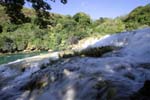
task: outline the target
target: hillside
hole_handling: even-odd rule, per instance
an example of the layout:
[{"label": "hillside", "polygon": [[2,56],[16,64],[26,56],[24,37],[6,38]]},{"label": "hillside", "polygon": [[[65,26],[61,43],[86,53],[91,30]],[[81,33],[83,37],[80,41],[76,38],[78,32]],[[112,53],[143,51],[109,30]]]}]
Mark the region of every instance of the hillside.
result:
[{"label": "hillside", "polygon": [[124,21],[125,21],[127,25],[125,26],[128,28],[132,28],[130,29],[135,28],[136,30],[137,27],[142,25],[145,26],[143,25],[147,26],[145,25],[150,26],[150,12],[149,14],[150,10],[150,4],[145,5],[147,6],[141,6],[136,8],[132,11],[131,11],[127,17]]},{"label": "hillside", "polygon": [[149,19],[150,13],[149,14],[150,5],[145,5],[147,6],[139,7],[137,8],[130,13],[130,14],[123,18],[122,17],[118,17],[114,19],[106,18],[101,18],[97,20],[92,20],[89,15],[82,12],[77,13],[73,16],[67,15],[63,15],[51,13],[49,15],[48,25],[44,23],[41,26],[37,25],[38,22],[35,15],[35,12],[31,9],[24,8],[23,10],[24,14],[30,18],[30,22],[19,25],[16,25],[9,22],[9,18],[4,12],[4,10],[2,6],[0,6],[0,32],[1,30],[0,37],[0,53],[6,53],[25,52],[47,50],[61,50],[70,49],[70,48],[71,47],[67,45],[72,45],[78,43],[78,41],[87,37],[95,37],[99,38],[107,34],[112,34],[121,32],[129,30],[137,29],[142,27],[146,27],[150,25]]}]

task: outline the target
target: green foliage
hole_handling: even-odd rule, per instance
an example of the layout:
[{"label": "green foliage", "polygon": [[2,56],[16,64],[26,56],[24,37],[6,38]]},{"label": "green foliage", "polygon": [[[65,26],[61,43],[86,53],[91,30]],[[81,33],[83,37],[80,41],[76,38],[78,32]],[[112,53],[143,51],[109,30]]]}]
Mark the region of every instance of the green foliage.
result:
[{"label": "green foliage", "polygon": [[[132,11],[129,15],[125,16],[118,17],[114,19],[106,18],[102,18],[102,17],[97,20],[92,20],[89,15],[86,14],[81,12],[78,13],[73,16],[67,15],[66,16],[52,13],[49,13],[45,16],[49,19],[45,18],[40,20],[38,20],[36,16],[37,12],[32,9],[29,9],[25,8],[21,10],[24,14],[25,16],[30,18],[31,20],[30,22],[26,23],[22,23],[21,25],[17,24],[15,24],[9,21],[10,17],[9,18],[7,14],[5,14],[4,7],[0,6],[0,22],[1,20],[0,27],[0,53],[16,52],[25,50],[29,51],[36,50],[50,50],[48,49],[57,50],[62,50],[67,49],[70,47],[68,45],[76,44],[81,39],[91,36],[101,37],[107,34],[111,34],[121,32],[127,30],[132,30],[137,28],[146,27],[150,25],[149,20],[150,16],[149,12],[150,6],[148,5],[147,5],[143,7],[139,7]],[[42,18],[44,17],[39,17]],[[93,55],[95,54],[90,54]]]},{"label": "green foliage", "polygon": [[[49,1],[41,0],[1,0],[0,3],[0,5],[4,6],[5,10],[4,8],[6,14],[11,18],[9,19],[11,23],[19,25],[17,24],[21,24],[26,23],[31,21],[31,19],[30,18],[25,16],[25,15],[22,11],[23,7],[25,3],[26,2],[30,2],[36,13],[37,18],[36,21],[37,23],[35,24],[39,25],[40,28],[47,28],[47,26],[49,23],[50,22],[46,19],[49,19],[49,12],[46,10],[50,10],[51,8],[48,2]],[[59,0],[62,2],[60,3],[66,4],[67,2],[67,0]],[[49,0],[54,2],[56,1],[54,0]]]},{"label": "green foliage", "polygon": [[126,23],[126,28],[129,29],[129,30],[138,28],[144,25],[145,26],[146,25],[150,26],[150,4],[149,4],[145,6],[136,7],[138,8],[135,9],[130,13],[129,14],[127,17],[127,18],[124,19],[125,25]]},{"label": "green foliage", "polygon": [[96,24],[98,25],[93,29],[97,32],[102,33],[102,32],[105,33],[116,33],[121,32],[125,30],[125,26],[123,22],[119,19],[107,19],[103,20],[100,24]]},{"label": "green foliage", "polygon": [[73,17],[74,20],[80,24],[85,25],[89,25],[91,22],[90,16],[82,12],[78,12],[80,13],[75,14]]},{"label": "green foliage", "polygon": [[16,48],[16,46],[14,42],[11,38],[3,36],[3,37],[0,38],[0,51],[4,53],[7,52],[13,52]]},{"label": "green foliage", "polygon": [[[27,21],[27,19],[21,11],[21,9],[22,9],[25,2],[23,1],[25,0],[17,0],[13,1],[15,0],[10,1],[12,0],[9,1],[5,0],[7,1],[4,0],[3,4],[1,5],[5,6],[5,9],[4,9],[7,14],[10,18],[10,21],[15,24],[21,24]],[[14,3],[9,3],[12,2]]]}]

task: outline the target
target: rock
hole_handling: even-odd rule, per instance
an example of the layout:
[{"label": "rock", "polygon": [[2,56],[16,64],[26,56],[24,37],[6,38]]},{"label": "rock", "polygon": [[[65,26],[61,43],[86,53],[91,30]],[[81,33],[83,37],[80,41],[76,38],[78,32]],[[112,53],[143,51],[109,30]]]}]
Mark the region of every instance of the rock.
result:
[{"label": "rock", "polygon": [[25,50],[22,52],[26,53],[31,52],[31,50]]},{"label": "rock", "polygon": [[71,73],[69,70],[65,69],[64,69],[63,73],[67,76],[69,76]]},{"label": "rock", "polygon": [[112,51],[117,49],[117,47],[109,46],[105,46],[103,47],[99,47],[89,48],[85,49],[80,52],[80,55],[82,55],[90,57],[100,57],[104,54]]},{"label": "rock", "polygon": [[45,75],[41,76],[36,76],[36,77],[31,79],[24,85],[19,89],[22,90],[31,90],[32,91],[34,89],[40,89],[46,86],[47,84],[48,86],[48,80],[49,82],[48,77],[48,75]]},{"label": "rock", "polygon": [[61,51],[63,52],[59,52],[59,57],[62,58],[67,58],[75,56],[75,55],[73,51]]},{"label": "rock", "polygon": [[141,67],[146,69],[150,69],[150,63],[143,63],[139,65]]},{"label": "rock", "polygon": [[150,87],[150,80],[146,80],[143,87],[141,88],[139,92],[144,95],[150,97],[150,91],[149,93]]},{"label": "rock", "polygon": [[72,50],[81,50],[86,48],[91,45],[95,43],[100,39],[98,38],[93,37],[90,37],[83,39],[79,41],[78,42],[76,45],[72,45]]},{"label": "rock", "polygon": [[146,80],[143,87],[136,93],[131,96],[131,99],[134,100],[150,100],[150,91],[149,93],[150,87],[150,80]]},{"label": "rock", "polygon": [[49,54],[50,53],[54,51],[51,49],[48,50]]}]

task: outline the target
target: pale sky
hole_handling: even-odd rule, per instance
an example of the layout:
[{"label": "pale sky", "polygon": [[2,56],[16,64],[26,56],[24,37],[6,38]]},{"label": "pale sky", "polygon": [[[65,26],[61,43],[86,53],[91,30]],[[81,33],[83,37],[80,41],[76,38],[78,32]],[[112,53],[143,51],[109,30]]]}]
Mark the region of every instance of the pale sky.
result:
[{"label": "pale sky", "polygon": [[[60,3],[59,0],[55,0],[57,1],[55,3],[51,2],[50,3],[50,4],[52,8],[53,9],[49,12],[52,12],[57,13],[65,15],[73,15],[77,13],[78,12],[84,12],[90,15],[92,19],[97,19],[101,17],[105,17],[114,18],[118,16],[125,15],[132,11],[135,8],[139,6],[143,6],[149,3],[150,3],[150,0],[68,0],[68,3],[64,5],[65,4]],[[27,6],[30,4],[26,4]]]}]

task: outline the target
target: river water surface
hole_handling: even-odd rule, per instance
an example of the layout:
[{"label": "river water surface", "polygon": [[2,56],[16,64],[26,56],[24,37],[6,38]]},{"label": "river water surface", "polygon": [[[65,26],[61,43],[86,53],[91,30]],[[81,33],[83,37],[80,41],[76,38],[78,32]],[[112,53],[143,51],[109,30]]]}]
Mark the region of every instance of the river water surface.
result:
[{"label": "river water surface", "polygon": [[4,64],[9,62],[16,61],[16,60],[25,58],[34,56],[42,54],[46,54],[48,52],[44,51],[42,51],[40,52],[25,53],[20,53],[10,54],[6,54],[0,55],[0,64]]},{"label": "river water surface", "polygon": [[[50,54],[42,55],[34,57],[31,57],[1,65],[0,66],[0,100],[150,100],[150,94],[145,92],[146,89],[137,97],[133,95],[138,92],[143,86],[146,81],[150,81],[150,27],[145,29],[139,30],[112,35],[105,38],[99,40],[93,44],[89,45],[86,49],[93,53],[95,49],[102,47],[104,48],[108,46],[119,47],[119,49],[108,52],[99,57],[83,56],[76,56],[72,57],[68,56],[67,58],[60,58],[59,53],[61,52],[54,52]],[[93,48],[92,51],[88,48]],[[146,90],[149,91],[150,89]]]}]

